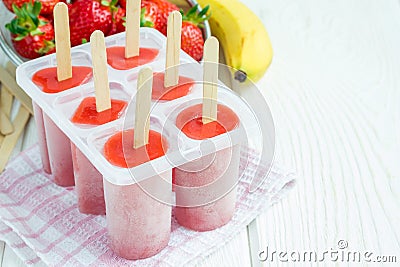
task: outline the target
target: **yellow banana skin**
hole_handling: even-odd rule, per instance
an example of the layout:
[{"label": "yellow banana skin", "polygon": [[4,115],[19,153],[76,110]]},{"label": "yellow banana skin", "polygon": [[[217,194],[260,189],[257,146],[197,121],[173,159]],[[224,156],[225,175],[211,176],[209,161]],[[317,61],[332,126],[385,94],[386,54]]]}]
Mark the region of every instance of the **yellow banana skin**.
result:
[{"label": "yellow banana skin", "polygon": [[235,69],[240,70],[234,73],[236,79],[242,82],[249,78],[255,83],[262,77],[272,61],[273,51],[268,34],[263,24],[260,20],[248,7],[237,0],[196,0],[203,7],[210,5],[211,16],[209,22],[212,34],[218,38],[224,50],[225,59],[227,64]]}]

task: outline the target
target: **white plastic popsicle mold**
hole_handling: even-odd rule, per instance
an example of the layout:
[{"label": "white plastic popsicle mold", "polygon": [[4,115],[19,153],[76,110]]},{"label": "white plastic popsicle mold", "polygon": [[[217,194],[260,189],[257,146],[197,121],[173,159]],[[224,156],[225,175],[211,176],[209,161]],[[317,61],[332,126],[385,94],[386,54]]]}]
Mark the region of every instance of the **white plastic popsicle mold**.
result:
[{"label": "white plastic popsicle mold", "polygon": [[[103,147],[109,137],[122,130],[133,128],[135,115],[135,98],[138,73],[143,66],[150,66],[154,72],[163,72],[165,68],[166,48],[166,37],[156,30],[149,28],[140,28],[140,47],[159,49],[159,53],[155,60],[147,64],[128,70],[117,70],[108,65],[109,80],[112,99],[118,99],[127,101],[129,105],[119,119],[99,126],[89,126],[74,124],[70,120],[80,103],[85,97],[94,96],[94,87],[93,78],[84,84],[59,93],[50,94],[44,92],[32,82],[32,76],[39,70],[50,67],[55,67],[57,63],[55,54],[50,55],[26,62],[17,68],[17,82],[26,92],[67,136],[109,182],[119,185],[126,185],[135,183],[214,152],[243,142],[246,139],[252,139],[247,144],[256,148],[256,143],[262,142],[256,117],[247,103],[231,90],[221,83],[218,89],[218,102],[231,108],[239,116],[241,126],[229,132],[206,140],[192,140],[185,135],[175,126],[175,120],[178,114],[187,107],[200,103],[202,99],[202,84],[203,66],[181,50],[180,59],[180,75],[192,78],[195,83],[188,95],[171,101],[152,101],[150,128],[161,133],[168,143],[168,149],[164,156],[132,168],[123,168],[115,166],[108,162],[103,153]],[[71,48],[72,66],[91,66],[90,43]],[[123,46],[125,42],[125,34],[121,33],[106,38],[106,47]]]}]

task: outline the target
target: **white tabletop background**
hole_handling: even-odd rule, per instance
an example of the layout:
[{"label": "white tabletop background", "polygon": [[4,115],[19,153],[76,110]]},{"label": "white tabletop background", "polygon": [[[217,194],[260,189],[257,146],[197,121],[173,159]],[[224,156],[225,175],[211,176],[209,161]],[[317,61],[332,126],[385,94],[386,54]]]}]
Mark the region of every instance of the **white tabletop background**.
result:
[{"label": "white tabletop background", "polygon": [[[337,249],[339,239],[347,242],[350,251],[371,252],[375,255],[397,256],[397,267],[400,263],[400,70],[400,0],[301,0],[242,0],[261,18],[268,30],[275,53],[273,62],[266,75],[258,84],[270,107],[276,128],[277,151],[275,157],[289,168],[294,168],[298,175],[298,184],[288,197],[268,210],[231,242],[204,262],[203,266],[247,266],[251,264],[251,256],[256,267],[259,263],[257,256],[261,250],[278,251],[316,251],[321,253],[332,248]],[[21,262],[4,243],[0,243],[0,259],[3,266],[22,266]],[[36,142],[35,128],[32,120],[15,152],[25,149]],[[295,263],[277,263],[276,257],[272,265],[293,266]],[[333,264],[327,257],[325,261],[314,265],[324,266]],[[295,265],[310,266],[310,262]],[[264,264],[272,264],[267,260]],[[4,55],[0,54],[2,62]]]}]

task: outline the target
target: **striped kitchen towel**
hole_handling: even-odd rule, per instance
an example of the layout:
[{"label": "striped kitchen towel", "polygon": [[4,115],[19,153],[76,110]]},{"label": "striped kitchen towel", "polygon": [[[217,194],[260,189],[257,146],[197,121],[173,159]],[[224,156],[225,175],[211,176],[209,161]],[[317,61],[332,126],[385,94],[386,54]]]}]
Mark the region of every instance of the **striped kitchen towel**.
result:
[{"label": "striped kitchen towel", "polygon": [[40,266],[46,265],[53,266],[182,266],[198,263],[229,241],[242,230],[255,218],[273,204],[281,199],[295,184],[294,174],[286,172],[274,165],[270,168],[259,164],[259,158],[249,150],[242,149],[240,169],[242,174],[239,182],[236,212],[232,220],[225,226],[210,232],[196,232],[180,227],[172,217],[172,232],[168,246],[158,254],[148,259],[133,261],[129,261],[115,255],[108,245],[105,217],[78,213],[77,198],[73,187],[65,188],[55,185],[52,181],[41,169],[41,163],[38,146],[36,145],[22,153],[11,162],[0,176],[0,239],[4,240],[27,265]]}]

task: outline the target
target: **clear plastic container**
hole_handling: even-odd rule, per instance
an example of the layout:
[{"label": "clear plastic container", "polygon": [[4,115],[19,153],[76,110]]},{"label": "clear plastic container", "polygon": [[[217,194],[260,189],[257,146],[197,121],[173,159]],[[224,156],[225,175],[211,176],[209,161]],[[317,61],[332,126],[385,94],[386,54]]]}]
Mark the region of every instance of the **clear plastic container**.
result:
[{"label": "clear plastic container", "polygon": [[[56,65],[55,55],[50,55],[24,63],[17,70],[17,82],[44,113],[46,133],[54,132],[58,141],[48,139],[50,162],[56,156],[63,155],[72,173],[72,156],[66,157],[66,152],[71,151],[71,141],[75,163],[75,178],[77,182],[84,180],[83,187],[77,187],[78,191],[91,192],[84,186],[96,185],[95,196],[99,198],[94,200],[93,207],[100,201],[100,174],[103,180],[108,228],[113,249],[122,256],[129,258],[137,258],[146,257],[156,252],[167,243],[170,227],[171,206],[175,205],[175,199],[172,195],[171,184],[172,169],[179,166],[183,169],[191,164],[198,164],[209,157],[226,158],[230,152],[232,169],[228,168],[227,176],[237,178],[229,180],[230,191],[223,186],[225,197],[230,204],[235,197],[233,181],[237,181],[238,175],[236,170],[240,146],[246,138],[246,131],[256,132],[257,120],[250,107],[236,94],[221,83],[218,92],[219,103],[232,108],[239,117],[240,125],[227,133],[205,140],[194,140],[185,136],[175,124],[176,116],[187,107],[201,103],[202,99],[202,85],[203,69],[201,65],[182,51],[180,55],[180,74],[197,81],[186,95],[169,101],[152,101],[150,127],[161,133],[168,143],[168,149],[165,155],[134,167],[124,168],[113,165],[104,157],[104,145],[111,136],[120,131],[133,128],[135,115],[137,77],[141,67],[125,70],[117,70],[108,66],[109,79],[112,97],[129,100],[129,105],[120,119],[101,125],[93,126],[78,125],[71,122],[72,115],[84,97],[94,94],[94,85],[92,80],[85,84],[60,93],[48,94],[41,91],[32,81],[32,75],[38,70]],[[156,60],[147,64],[156,72],[163,72],[165,67],[166,39],[162,34],[152,28],[140,28],[141,44],[156,45],[160,50]],[[90,43],[72,48],[73,65],[90,65]],[[106,37],[106,46],[124,44],[124,33]],[[121,224],[135,235],[124,235],[117,224]],[[120,246],[127,238],[134,239],[125,248]],[[132,210],[133,203],[141,203],[142,207]],[[152,242],[150,237],[155,233],[160,236]],[[149,248],[150,253],[140,253],[140,249]],[[146,217],[150,220],[149,227],[143,225]],[[144,213],[140,219],[133,216],[140,212]],[[112,217],[121,215],[120,222]],[[226,218],[233,213],[230,209]],[[133,222],[132,226],[127,224],[129,220]],[[131,252],[133,247],[139,251]],[[257,144],[258,138],[252,140]],[[53,172],[54,161],[51,165]],[[143,238],[142,245],[139,238]]]},{"label": "clear plastic container", "polygon": [[[235,210],[236,196],[236,187],[239,177],[240,142],[234,136],[230,137],[230,133],[238,128],[240,124],[238,116],[228,107],[224,105],[218,104],[217,120],[204,125],[201,121],[202,117],[202,104],[198,104],[186,107],[176,116],[175,124],[187,138],[193,139],[209,151],[214,150],[214,152],[206,155],[198,159],[182,165],[175,168],[175,180],[174,187],[176,195],[176,203],[175,216],[179,224],[193,230],[202,231],[212,230],[222,226],[229,222],[233,215]],[[231,138],[231,146],[217,151],[213,142],[213,137],[221,134]]]},{"label": "clear plastic container", "polygon": [[[154,175],[144,180],[136,181],[136,177],[129,176],[125,178],[131,181],[132,184],[120,185],[110,182],[111,179],[104,177],[104,185],[108,232],[111,247],[118,255],[128,259],[140,259],[149,257],[156,254],[168,245],[171,228],[172,192],[171,184],[172,178],[172,167],[160,173],[154,171]],[[133,140],[127,140],[134,137],[129,130],[123,132],[123,129],[113,127],[103,132],[107,135],[101,135],[97,140],[100,148],[105,139],[107,142],[113,136],[122,132],[122,142],[123,144],[127,143],[131,147],[120,146],[111,146],[113,147],[119,147],[115,150],[121,149],[119,156],[124,155],[128,162],[136,161],[146,161],[144,164],[152,165],[152,161],[147,161],[148,154],[140,153],[145,147],[137,149],[133,149]],[[162,145],[155,145],[151,136],[149,141],[150,147],[163,150],[168,152],[169,147],[168,140],[169,136],[165,131],[162,135]],[[152,124],[152,130],[161,134],[162,129],[155,118],[156,122]],[[110,156],[105,154],[105,145],[103,145],[103,150],[99,150],[108,161]],[[155,159],[155,161],[162,160],[164,156]],[[124,167],[116,167],[118,168],[125,169]],[[144,155],[144,159],[139,158]]]},{"label": "clear plastic container", "polygon": [[103,185],[103,178],[101,174],[91,163],[81,151],[71,142],[71,148],[73,165],[75,184],[75,188],[77,193],[78,201],[78,207],[80,212],[88,214],[103,215],[106,213]]},{"label": "clear plastic container", "polygon": [[[103,178],[100,172],[96,169],[79,149],[71,141],[72,158],[76,189],[78,200],[79,211],[88,214],[106,214],[103,187]],[[69,120],[77,135],[82,136],[87,136],[97,125],[82,123],[74,123],[71,121],[77,111],[84,100],[94,96],[93,88],[89,88],[93,85],[89,84],[83,87],[87,89],[79,92],[75,92],[68,95],[57,98],[55,104],[61,109],[63,116]],[[110,84],[110,94],[112,101],[125,102],[127,104],[130,98],[121,84],[114,82]],[[100,116],[104,119],[104,124],[111,122],[113,118],[110,115],[103,112],[101,116],[98,112],[96,115]],[[121,106],[118,112],[117,119],[124,116],[126,108]]]}]

